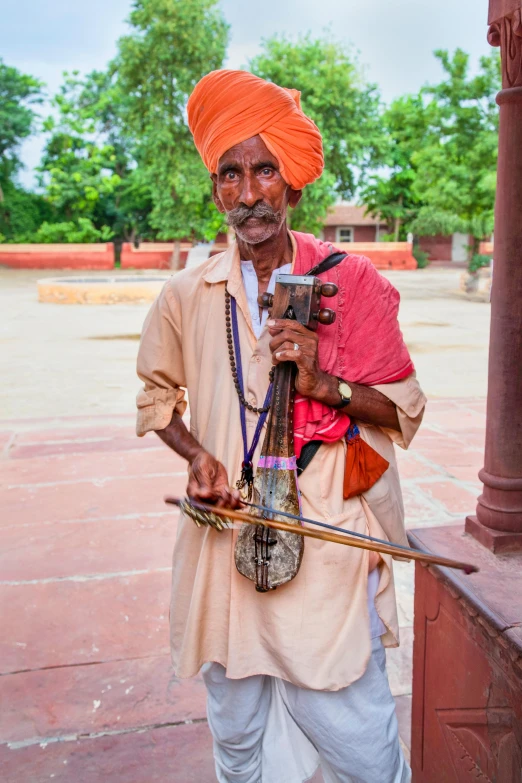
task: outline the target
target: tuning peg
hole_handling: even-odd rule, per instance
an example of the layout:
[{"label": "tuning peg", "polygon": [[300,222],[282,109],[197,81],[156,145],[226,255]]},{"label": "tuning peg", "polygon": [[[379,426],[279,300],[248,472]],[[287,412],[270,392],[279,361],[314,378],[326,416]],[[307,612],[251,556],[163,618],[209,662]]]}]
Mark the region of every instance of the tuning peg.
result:
[{"label": "tuning peg", "polygon": [[321,295],[328,298],[336,295],[338,291],[337,285],[333,283],[325,283],[321,285]]},{"label": "tuning peg", "polygon": [[328,308],[321,308],[315,316],[315,318],[320,324],[327,325],[333,324],[336,318],[336,313],[332,310]]},{"label": "tuning peg", "polygon": [[273,305],[273,294],[272,294],[266,292],[261,295],[257,298],[258,305],[262,308],[271,308]]}]

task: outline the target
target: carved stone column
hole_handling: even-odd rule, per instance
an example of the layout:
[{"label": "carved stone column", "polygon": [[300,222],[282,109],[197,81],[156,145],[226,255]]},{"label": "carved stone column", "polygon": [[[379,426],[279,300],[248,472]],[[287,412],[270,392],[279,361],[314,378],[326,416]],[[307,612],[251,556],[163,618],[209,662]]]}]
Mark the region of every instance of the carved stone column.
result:
[{"label": "carved stone column", "polygon": [[522,551],[522,0],[490,0],[488,41],[493,45],[501,47],[503,88],[496,98],[500,108],[499,156],[495,225],[495,242],[493,279],[485,460],[484,467],[479,476],[485,486],[478,502],[476,516],[466,519],[466,530],[492,551],[496,553]]},{"label": "carved stone column", "polygon": [[470,576],[444,568],[416,564],[415,585],[411,759],[414,783],[474,783],[479,780],[494,783],[521,783],[522,779],[522,0],[490,0],[489,41],[502,50],[503,88],[497,99],[500,106],[500,127],[493,280],[485,466],[480,475],[485,487],[478,502],[477,516],[466,519],[466,533],[461,525],[417,529],[408,534],[413,547],[468,560],[480,567],[480,571]]}]

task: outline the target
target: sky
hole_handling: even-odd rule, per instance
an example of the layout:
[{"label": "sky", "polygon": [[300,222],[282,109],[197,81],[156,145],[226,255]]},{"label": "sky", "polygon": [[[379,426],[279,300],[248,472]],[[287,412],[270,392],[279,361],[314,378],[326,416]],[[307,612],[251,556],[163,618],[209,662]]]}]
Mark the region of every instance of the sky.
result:
[{"label": "sky", "polygon": [[[438,48],[453,50],[459,46],[470,54],[474,65],[490,48],[486,41],[488,0],[350,0],[262,0],[221,0],[221,7],[231,27],[231,39],[226,67],[240,67],[259,51],[260,39],[283,33],[294,37],[301,33],[328,34],[337,40],[351,44],[358,51],[368,79],[378,85],[386,103],[403,93],[417,91],[424,83],[438,81],[442,72],[432,52]],[[0,56],[3,61],[46,82],[49,95],[58,89],[63,71],[76,69],[82,72],[103,68],[115,53],[118,37],[128,31],[126,22],[132,3],[128,0],[0,0],[1,13],[0,34]],[[33,167],[38,164],[44,140],[42,136],[35,136],[24,143],[21,154],[27,168],[20,178],[29,187],[33,182]]]}]

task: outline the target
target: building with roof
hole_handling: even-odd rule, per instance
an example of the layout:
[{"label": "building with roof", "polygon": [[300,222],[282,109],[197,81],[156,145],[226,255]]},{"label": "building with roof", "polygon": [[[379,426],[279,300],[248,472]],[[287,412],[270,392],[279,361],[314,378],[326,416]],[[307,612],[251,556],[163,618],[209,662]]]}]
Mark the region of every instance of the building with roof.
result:
[{"label": "building with roof", "polygon": [[340,202],[333,207],[327,216],[322,234],[322,238],[326,241],[334,243],[354,242],[363,243],[379,241],[381,237],[387,230],[386,224],[366,213],[366,206],[359,206],[345,202]]}]

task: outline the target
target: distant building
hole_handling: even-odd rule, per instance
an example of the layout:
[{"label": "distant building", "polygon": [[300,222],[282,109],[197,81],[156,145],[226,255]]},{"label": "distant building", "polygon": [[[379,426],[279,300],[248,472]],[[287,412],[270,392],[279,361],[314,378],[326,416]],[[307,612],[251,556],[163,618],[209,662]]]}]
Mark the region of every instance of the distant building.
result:
[{"label": "distant building", "polygon": [[334,243],[355,242],[379,242],[381,237],[387,230],[386,224],[366,214],[366,207],[343,203],[339,203],[332,208],[326,219],[322,233],[322,238],[326,241]]},{"label": "distant building", "polygon": [[466,262],[468,258],[468,248],[472,243],[472,237],[461,233],[454,233],[453,235],[445,236],[441,235],[435,236],[427,236],[419,237],[419,246],[422,251],[427,253],[430,261],[462,262]]},{"label": "distant building", "polygon": [[[334,243],[354,242],[358,243],[379,242],[388,231],[386,223],[382,222],[366,213],[366,207],[342,202],[332,207],[326,219],[321,236],[326,241]],[[465,234],[455,233],[449,236],[424,236],[418,238],[419,248],[428,254],[429,261],[466,262],[468,257],[468,247],[472,242],[472,238]]]}]

